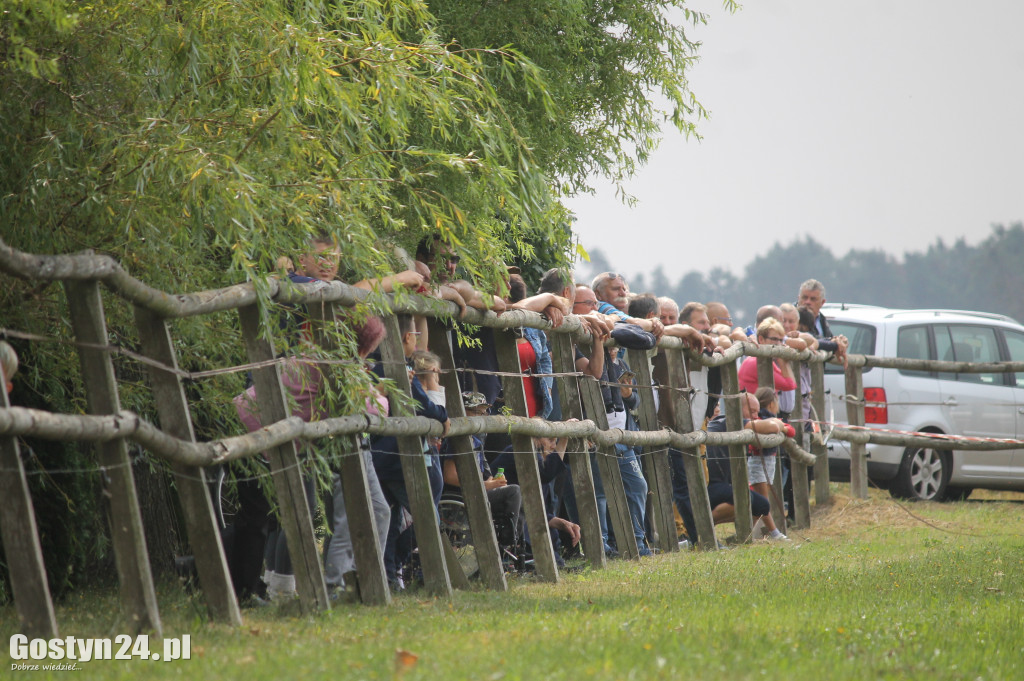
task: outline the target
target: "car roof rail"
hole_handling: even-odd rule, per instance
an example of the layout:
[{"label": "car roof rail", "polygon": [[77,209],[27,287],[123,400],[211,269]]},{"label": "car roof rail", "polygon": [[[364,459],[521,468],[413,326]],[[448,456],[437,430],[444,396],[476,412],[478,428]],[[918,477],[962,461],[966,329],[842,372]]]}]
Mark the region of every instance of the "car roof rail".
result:
[{"label": "car roof rail", "polygon": [[950,309],[919,309],[915,310],[894,310],[885,317],[890,318],[904,314],[932,314],[937,317],[943,315],[956,315],[1009,322],[1017,324],[1018,322],[1013,318],[1003,314],[980,311],[974,311]]},{"label": "car roof rail", "polygon": [[850,303],[843,302],[839,303],[826,303],[822,306],[822,310],[841,310],[864,309],[872,309],[883,310],[888,308],[881,306],[866,304]]}]

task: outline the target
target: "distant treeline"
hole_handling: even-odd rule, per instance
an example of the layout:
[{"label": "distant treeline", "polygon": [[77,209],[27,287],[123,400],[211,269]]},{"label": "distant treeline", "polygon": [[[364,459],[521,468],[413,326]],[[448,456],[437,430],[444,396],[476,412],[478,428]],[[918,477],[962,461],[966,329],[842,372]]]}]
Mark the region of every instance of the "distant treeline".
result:
[{"label": "distant treeline", "polygon": [[[852,250],[839,257],[809,236],[786,245],[777,243],[766,253],[748,264],[741,278],[720,267],[705,273],[691,271],[674,281],[675,272],[667,272],[661,267],[647,273],[637,273],[628,280],[633,292],[651,292],[672,297],[681,304],[690,301],[722,301],[728,305],[737,324],[751,323],[754,312],[762,304],[795,301],[800,283],[808,278],[818,278],[826,287],[828,302],[869,304],[897,308],[942,308],[996,312],[1024,321],[1024,224],[1016,223],[1011,226],[995,225],[987,239],[976,246],[969,246],[963,238],[948,247],[940,238],[923,252],[905,253],[901,258],[878,250]],[[617,269],[602,252],[594,251],[587,274]]]}]

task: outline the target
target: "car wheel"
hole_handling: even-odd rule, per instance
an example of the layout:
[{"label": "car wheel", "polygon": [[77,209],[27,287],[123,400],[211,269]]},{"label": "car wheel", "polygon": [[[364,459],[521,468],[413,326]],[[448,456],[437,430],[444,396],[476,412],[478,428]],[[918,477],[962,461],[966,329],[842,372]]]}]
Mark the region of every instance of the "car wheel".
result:
[{"label": "car wheel", "polygon": [[943,500],[951,471],[951,464],[948,452],[927,448],[912,447],[905,450],[901,466],[890,488],[890,492],[894,497],[915,500]]}]

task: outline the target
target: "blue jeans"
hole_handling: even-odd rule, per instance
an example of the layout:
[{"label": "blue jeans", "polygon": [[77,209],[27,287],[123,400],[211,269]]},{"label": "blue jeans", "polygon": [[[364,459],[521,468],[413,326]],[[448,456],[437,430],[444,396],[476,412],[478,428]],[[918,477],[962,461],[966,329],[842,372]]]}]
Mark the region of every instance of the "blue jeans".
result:
[{"label": "blue jeans", "polygon": [[[646,545],[645,524],[646,501],[648,487],[633,448],[622,445],[616,445],[617,460],[635,537],[639,552],[643,555],[649,552]],[[603,454],[592,454],[591,459],[601,530],[606,550],[610,548],[608,544],[607,498],[604,489],[604,485],[598,470],[596,457]]]}]

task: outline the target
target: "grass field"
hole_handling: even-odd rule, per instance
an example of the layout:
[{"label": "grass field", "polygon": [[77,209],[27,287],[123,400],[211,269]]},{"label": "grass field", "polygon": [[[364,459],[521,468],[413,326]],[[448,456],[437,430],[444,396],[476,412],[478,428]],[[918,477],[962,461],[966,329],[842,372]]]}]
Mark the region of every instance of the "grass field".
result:
[{"label": "grass field", "polygon": [[[1008,680],[1024,678],[1024,495],[979,493],[969,501],[953,504],[898,504],[876,490],[867,502],[848,499],[844,485],[827,508],[815,508],[811,531],[792,532],[793,544],[743,546],[727,551],[662,555],[636,562],[614,561],[608,569],[568,575],[557,586],[514,578],[508,593],[460,592],[450,602],[407,591],[387,609],[345,605],[319,617],[301,618],[270,609],[245,612],[246,624],[238,630],[205,623],[199,605],[173,584],[162,587],[161,610],[166,636],[192,635],[192,660],[79,663],[77,673],[89,678],[242,678],[254,681],[282,679],[467,679],[482,680],[587,679],[830,680],[921,679]],[[81,594],[58,606],[61,635],[109,637],[121,633],[112,594]],[[14,610],[0,609],[0,631],[7,640],[17,630]],[[6,679],[34,672],[17,672],[3,669]]]}]

